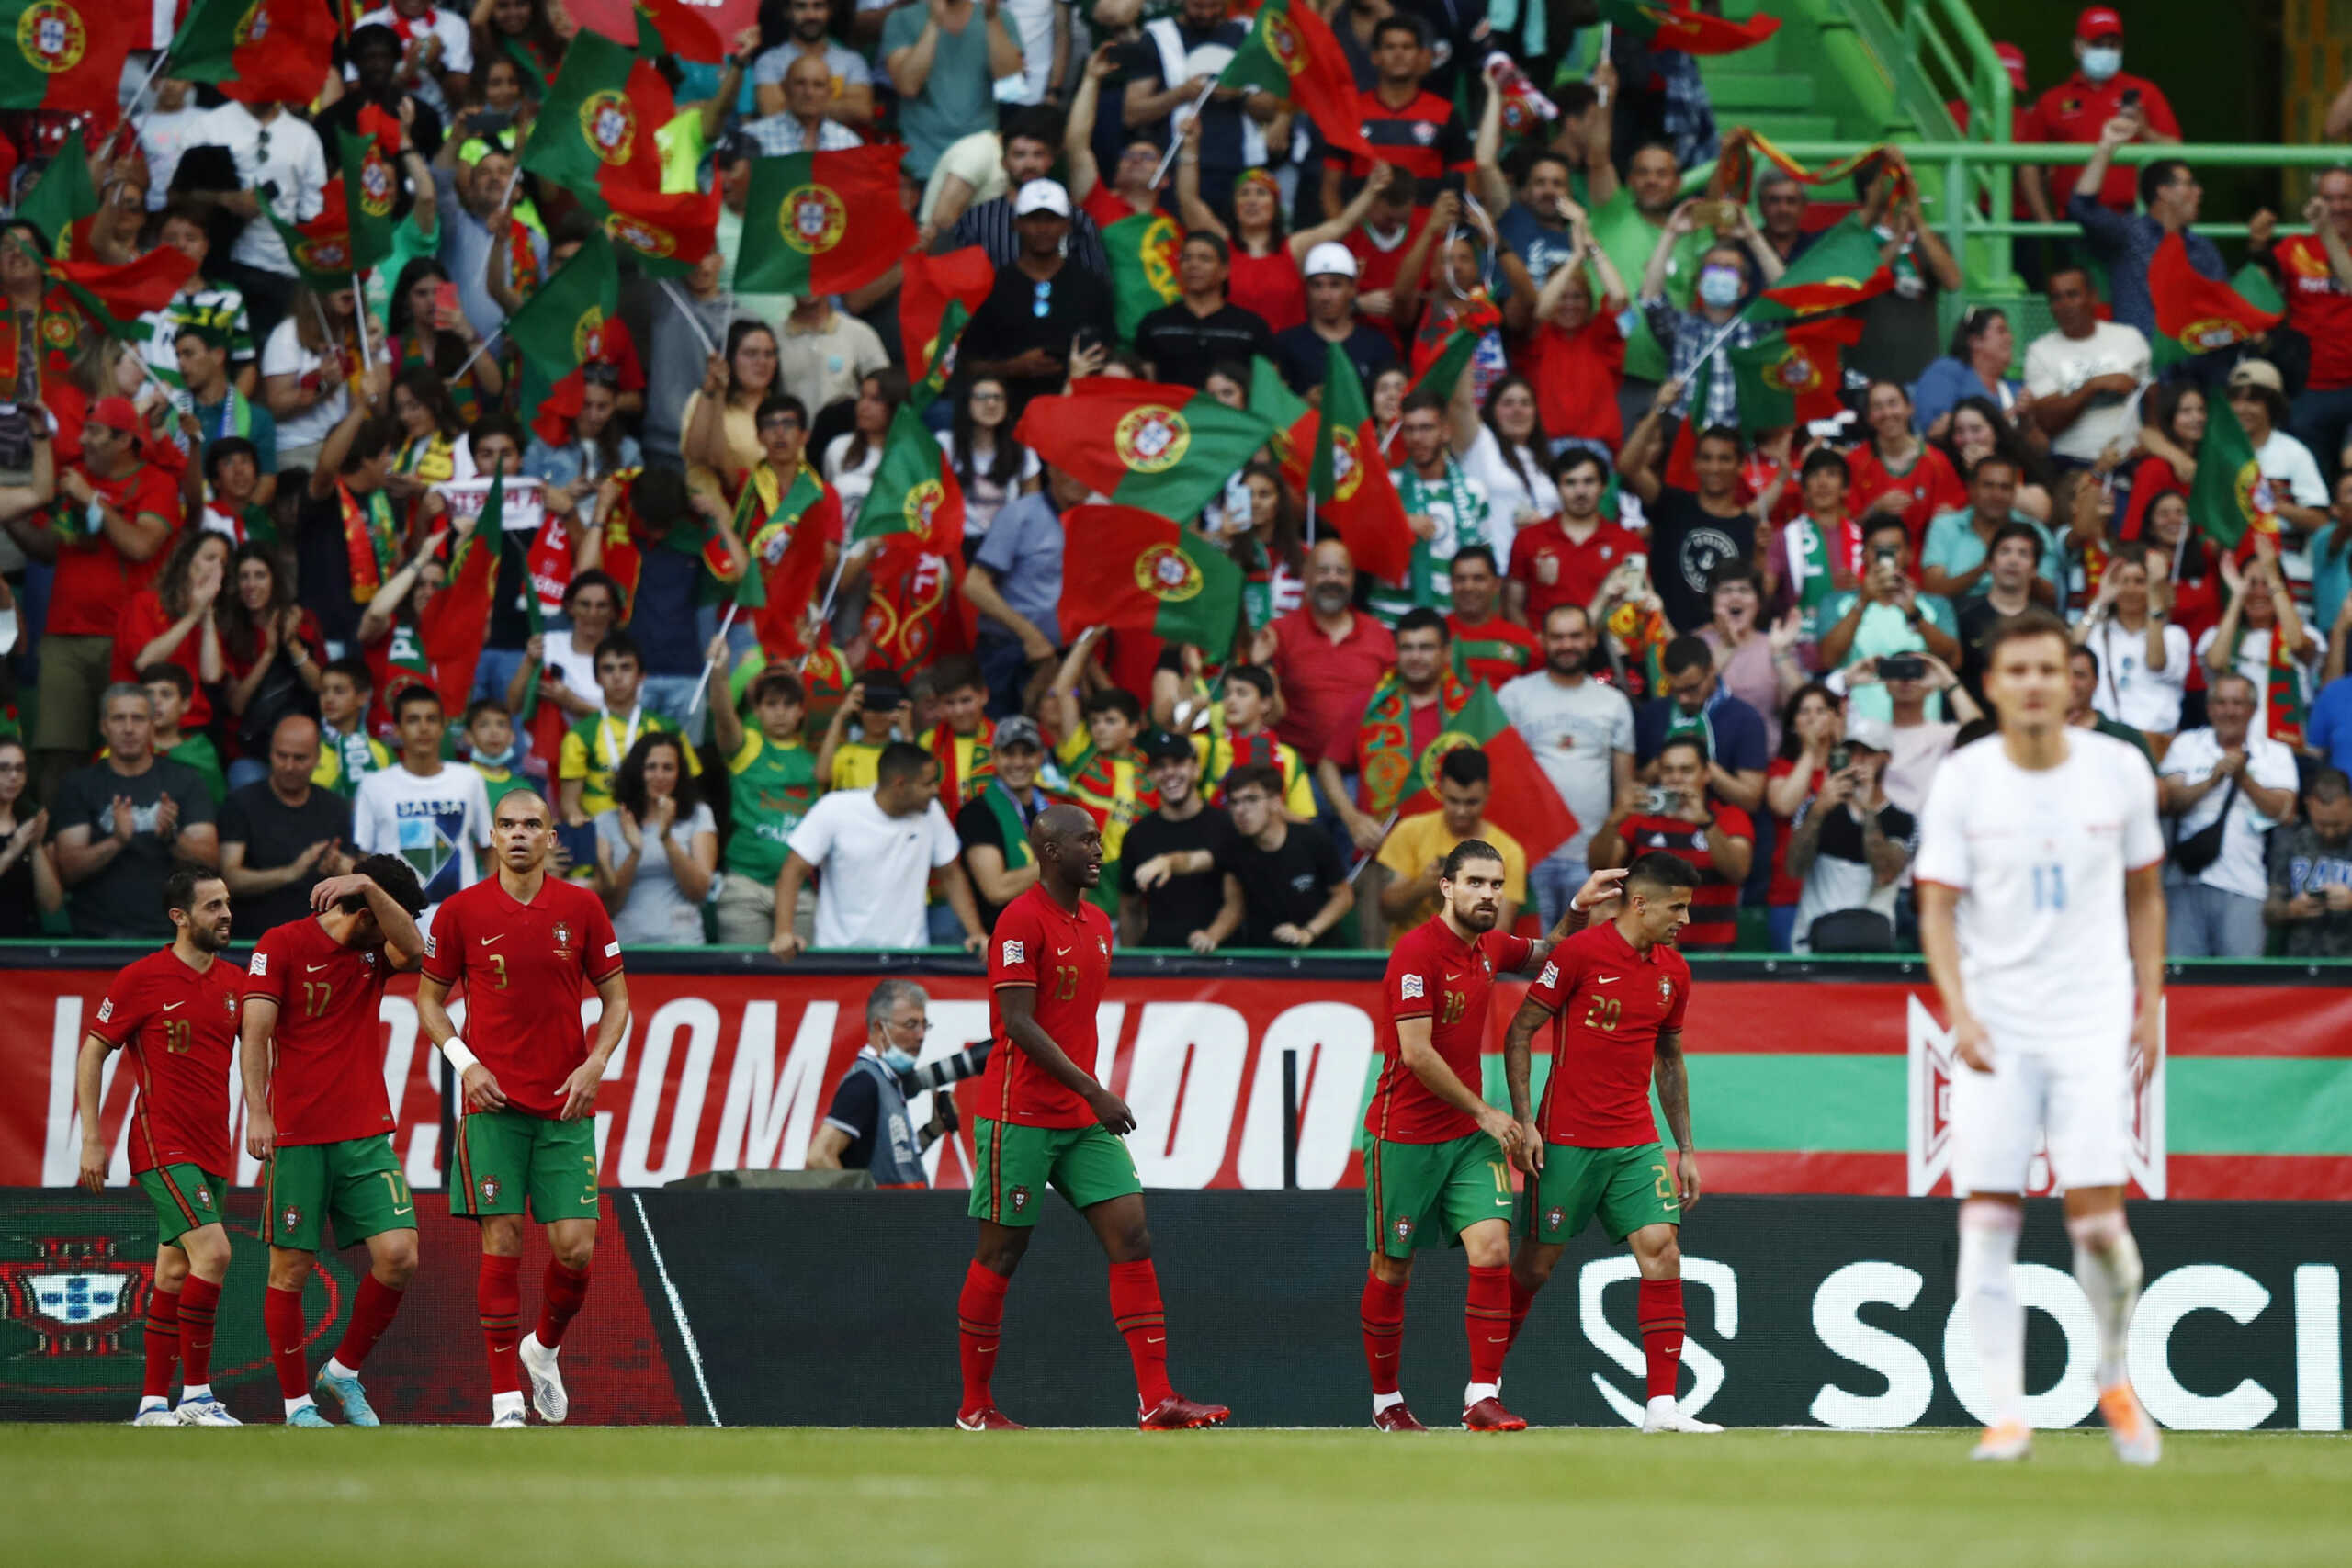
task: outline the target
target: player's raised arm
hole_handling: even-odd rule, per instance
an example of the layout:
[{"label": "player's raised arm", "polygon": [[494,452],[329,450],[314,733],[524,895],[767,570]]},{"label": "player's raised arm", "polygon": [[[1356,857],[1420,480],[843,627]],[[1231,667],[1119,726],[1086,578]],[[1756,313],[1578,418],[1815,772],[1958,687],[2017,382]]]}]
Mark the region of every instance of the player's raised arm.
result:
[{"label": "player's raised arm", "polygon": [[95,1193],[105,1186],[107,1158],[101,1125],[103,1064],[114,1046],[94,1032],[86,1035],[77,1054],[75,1077],[76,1098],[82,1133],[78,1185]]},{"label": "player's raised arm", "polygon": [[396,972],[413,972],[421,965],[424,953],[424,940],[410,912],[367,874],[355,872],[346,875],[324,879],[312,888],[311,906],[314,913],[323,913],[344,899],[355,896],[363,897],[385,940],[383,951],[386,963]]},{"label": "player's raised arm", "polygon": [[1481,1128],[1496,1140],[1507,1158],[1515,1158],[1523,1134],[1517,1118],[1491,1105],[1464,1083],[1432,1044],[1432,1017],[1426,1013],[1396,1020],[1401,1059],[1425,1089],[1447,1105],[1476,1120]]},{"label": "player's raised arm", "polygon": [[1686,1211],[1698,1201],[1701,1189],[1689,1109],[1687,1073],[1681,1045],[1681,1030],[1660,1028],[1656,1040],[1653,1077],[1662,1111],[1676,1143],[1681,1201]]},{"label": "player's raised arm", "polygon": [[1551,931],[1532,945],[1528,958],[1519,966],[1519,973],[1539,972],[1559,942],[1591,925],[1604,906],[1612,903],[1622,896],[1622,884],[1627,873],[1624,867],[1593,870]]},{"label": "player's raised arm", "polygon": [[1136,1121],[1127,1104],[1072,1061],[1060,1046],[1037,1024],[1035,1015],[1035,986],[1001,981],[996,988],[1006,1036],[1034,1063],[1054,1079],[1084,1100],[1108,1132],[1122,1135],[1135,1129]]}]

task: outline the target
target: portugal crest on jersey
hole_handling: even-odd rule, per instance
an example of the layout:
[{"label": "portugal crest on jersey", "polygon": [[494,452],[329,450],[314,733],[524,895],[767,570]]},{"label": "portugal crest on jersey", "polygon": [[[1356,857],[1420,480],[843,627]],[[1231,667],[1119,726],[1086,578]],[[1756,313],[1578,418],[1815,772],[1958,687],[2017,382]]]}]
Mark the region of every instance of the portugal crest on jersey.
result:
[{"label": "portugal crest on jersey", "polygon": [[496,1201],[503,1189],[502,1185],[496,1177],[484,1177],[479,1181],[478,1186],[481,1200],[486,1203]]},{"label": "portugal crest on jersey", "polygon": [[1158,473],[1174,466],[1183,456],[1190,445],[1189,424],[1180,412],[1164,406],[1148,403],[1131,411],[1120,420],[1114,435],[1114,449],[1123,465],[1139,473]]},{"label": "portugal crest on jersey", "polygon": [[1031,1196],[1029,1189],[1025,1186],[1014,1186],[1009,1194],[1013,1213],[1018,1214],[1025,1211]]},{"label": "portugal crest on jersey", "polygon": [[1399,1216],[1394,1223],[1392,1227],[1397,1242],[1409,1242],[1414,1235],[1415,1222],[1410,1216]]},{"label": "portugal crest on jersey", "polygon": [[571,956],[574,950],[573,932],[567,923],[560,921],[555,924],[552,933],[554,947],[557,956],[566,958]]},{"label": "portugal crest on jersey", "polygon": [[1673,985],[1670,977],[1661,976],[1658,983],[1661,1003],[1670,1007],[1673,999]]},{"label": "portugal crest on jersey", "polygon": [[287,1205],[282,1210],[279,1216],[279,1226],[282,1232],[290,1235],[298,1229],[301,1222],[302,1213],[298,1205]]},{"label": "portugal crest on jersey", "polygon": [[86,30],[77,10],[64,0],[37,0],[21,14],[17,29],[17,43],[26,62],[45,73],[54,74],[69,71],[81,62],[88,47]]}]

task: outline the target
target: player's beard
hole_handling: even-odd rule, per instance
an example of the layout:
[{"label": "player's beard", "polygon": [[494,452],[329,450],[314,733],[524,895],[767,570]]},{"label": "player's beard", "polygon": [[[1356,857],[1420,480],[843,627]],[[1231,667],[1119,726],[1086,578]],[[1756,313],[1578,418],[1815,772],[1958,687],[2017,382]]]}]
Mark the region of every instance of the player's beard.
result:
[{"label": "player's beard", "polygon": [[191,923],[188,929],[191,944],[200,952],[208,953],[219,953],[230,944],[230,924],[224,921],[214,927]]},{"label": "player's beard", "polygon": [[1499,919],[1499,909],[1498,906],[1474,904],[1466,906],[1456,904],[1454,911],[1456,919],[1464,928],[1475,934],[1480,934],[1494,929]]}]

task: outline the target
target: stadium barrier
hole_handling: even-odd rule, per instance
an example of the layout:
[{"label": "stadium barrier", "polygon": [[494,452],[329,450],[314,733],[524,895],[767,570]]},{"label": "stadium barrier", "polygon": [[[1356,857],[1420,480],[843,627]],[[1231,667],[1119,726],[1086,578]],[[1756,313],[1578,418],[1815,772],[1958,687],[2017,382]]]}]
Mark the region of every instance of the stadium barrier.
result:
[{"label": "stadium barrier", "polygon": [[[563,1353],[575,1423],[944,1426],[958,1397],[955,1303],[973,1235],[960,1193],[707,1190],[609,1194],[593,1288]],[[1883,1428],[1969,1425],[1980,1416],[1972,1338],[1953,1305],[1954,1206],[1951,1201],[1726,1196],[1702,1200],[1683,1231],[1689,1314],[1685,1404],[1727,1425]],[[2174,1427],[2343,1429],[2342,1267],[2352,1252],[2352,1213],[2335,1204],[2168,1202],[2132,1205],[2149,1283],[2132,1329],[2132,1372],[2152,1412]],[[1356,1194],[1153,1192],[1148,1199],[1179,1388],[1233,1404],[1239,1426],[1358,1427],[1368,1410],[1356,1313],[1364,1264],[1362,1198]],[[122,1420],[135,1402],[153,1221],[134,1196],[0,1190],[0,1420]],[[994,1391],[1015,1419],[1044,1426],[1119,1426],[1133,1419],[1131,1369],[1109,1315],[1103,1260],[1082,1221],[1051,1203],[1011,1292]],[[1591,1229],[1570,1248],[1507,1366],[1508,1402],[1534,1423],[1609,1427],[1638,1418],[1643,1383],[1631,1259]],[[366,1368],[373,1401],[390,1422],[481,1421],[488,1382],[474,1314],[474,1233],[424,1197],[421,1267],[401,1315]],[[2033,1203],[2021,1256],[2031,1418],[2050,1427],[2092,1417],[2094,1331],[2052,1201]],[[1421,1254],[1408,1299],[1402,1385],[1424,1419],[1450,1421],[1465,1371],[1461,1252],[1436,1247]],[[216,1386],[241,1417],[273,1420],[277,1404],[258,1323],[266,1254],[254,1237],[255,1196],[241,1192],[229,1208],[237,1250],[220,1311]],[[364,1254],[328,1255],[310,1293],[314,1365],[334,1347]],[[535,1311],[543,1244],[533,1235],[525,1268],[526,1314]]]},{"label": "stadium barrier", "polygon": [[[1120,957],[1098,1024],[1103,1050],[1090,1066],[1131,1103],[1140,1124],[1130,1145],[1149,1187],[1253,1189],[1360,1187],[1362,1107],[1376,1067],[1377,957],[1195,959],[1147,954]],[[1950,1045],[1917,962],[1700,960],[1686,1033],[1694,1123],[1712,1190],[1895,1196],[1948,1191]],[[977,960],[925,954],[828,955],[789,966],[733,950],[631,953],[632,1028],[611,1065],[595,1115],[601,1180],[616,1188],[652,1188],[701,1171],[797,1169],[835,1085],[864,1041],[864,1001],[884,974],[919,978],[931,991],[929,1057],[949,1054],[988,1034],[988,994]],[[2341,965],[2182,965],[2167,992],[2167,1065],[2138,1100],[2131,1171],[2137,1190],[2154,1198],[2352,1199],[2352,992]],[[0,1186],[71,1186],[80,1154],[71,1073],[77,1047],[112,972],[139,950],[56,947],[0,953],[0,1016],[17,1020],[12,1044],[0,1054]],[[401,1125],[395,1140],[413,1186],[439,1187],[441,1060],[419,1037],[412,981],[401,981],[382,1004],[385,1072]],[[927,1156],[935,1185],[967,1187],[978,1084],[958,1088],[964,1131]],[[103,1121],[118,1183],[128,1179],[123,1125],[132,1083],[110,1063]],[[1501,987],[1490,1025],[1484,1092],[1505,1104],[1499,1047],[1521,986]],[[242,1155],[232,1185],[254,1186],[259,1166]]]}]

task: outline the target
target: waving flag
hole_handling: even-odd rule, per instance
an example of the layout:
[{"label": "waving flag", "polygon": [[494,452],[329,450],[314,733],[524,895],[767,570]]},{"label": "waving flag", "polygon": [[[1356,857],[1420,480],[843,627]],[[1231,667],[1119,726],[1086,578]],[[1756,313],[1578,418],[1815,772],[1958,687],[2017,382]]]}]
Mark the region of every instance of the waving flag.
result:
[{"label": "waving flag", "polygon": [[1795,323],[1745,348],[1726,349],[1736,379],[1739,423],[1743,434],[1788,426],[1804,420],[1835,417],[1840,412],[1841,349],[1860,342],[1863,323],[1849,317],[1819,321]]},{"label": "waving flag", "polygon": [[1135,506],[1091,504],[1072,508],[1063,519],[1066,531],[1087,541],[1085,548],[1067,554],[1057,615],[1067,636],[1091,626],[1148,632],[1167,641],[1201,647],[1214,660],[1228,656],[1238,630],[1244,574],[1222,548],[1196,530]]},{"label": "waving flag", "polygon": [[1308,5],[1286,0],[1265,0],[1254,17],[1250,32],[1218,76],[1219,86],[1262,90],[1306,111],[1330,145],[1371,159],[1378,156],[1364,138],[1357,107],[1353,73],[1328,22]]},{"label": "waving flag", "polygon": [[313,290],[329,293],[353,287],[350,275],[356,266],[345,182],[339,175],[327,181],[322,210],[315,218],[298,223],[287,223],[265,207],[265,214],[277,231],[300,276]]},{"label": "waving flag", "polygon": [[610,205],[610,190],[621,185],[659,191],[662,171],[655,134],[677,114],[671,89],[653,61],[596,32],[582,31],[569,46],[552,90],[524,146],[520,165],[561,186],[599,209]]},{"label": "waving flag", "polygon": [[149,42],[150,13],[125,4],[100,6],[86,0],[0,0],[0,108],[90,115],[102,130],[112,128],[120,114],[119,85],[128,52]]},{"label": "waving flag", "polygon": [[2188,498],[2192,524],[2225,551],[2234,551],[2249,533],[2277,535],[2279,525],[2271,482],[2262,474],[2252,443],[2225,399],[2209,399],[2208,425],[2197,451],[2197,472]]},{"label": "waving flag", "polygon": [[600,231],[548,278],[506,322],[506,334],[534,368],[551,378],[560,378],[582,362],[600,357],[605,326],[618,310],[618,271],[613,244]]},{"label": "waving flag", "polygon": [[1749,309],[1749,319],[1761,323],[1843,308],[1891,290],[1894,284],[1892,269],[1881,260],[1881,241],[1854,216],[1849,216],[1824,232]]},{"label": "waving flag", "polygon": [[734,283],[739,291],[773,291],[795,295],[829,294],[857,288],[881,276],[915,243],[918,230],[898,199],[901,146],[877,145],[854,149],[756,159],[752,164]]},{"label": "waving flag", "polygon": [[910,367],[931,366],[941,336],[941,323],[951,302],[962,304],[967,317],[976,312],[992,288],[996,270],[983,247],[975,245],[936,255],[910,250],[903,258],[899,313],[905,363]]},{"label": "waving flag", "polygon": [[1486,817],[1519,842],[1532,865],[1576,834],[1579,826],[1522,737],[1510,723],[1492,691],[1482,681],[1474,689],[1467,703],[1443,722],[1442,732],[1420,753],[1405,783],[1408,793],[1396,808],[1401,818],[1440,809],[1439,768],[1446,753],[1464,746],[1485,752],[1493,776]]},{"label": "waving flag", "polygon": [[1362,382],[1341,344],[1328,344],[1329,358],[1310,467],[1310,492],[1342,536],[1359,570],[1387,582],[1404,582],[1411,572],[1415,540],[1387,467],[1379,456],[1378,438]]},{"label": "waving flag", "polygon": [[1752,48],[1774,35],[1781,25],[1778,17],[1759,12],[1742,23],[1645,0],[1599,0],[1599,21],[1622,28],[1656,47],[1700,56],[1724,55]]},{"label": "waving flag", "polygon": [[316,97],[333,67],[332,50],[338,35],[335,17],[318,0],[196,0],[170,45],[171,73],[179,78],[218,85],[223,96],[249,105],[277,103],[306,106]]},{"label": "waving flag", "polygon": [[871,488],[858,513],[851,542],[907,536],[927,552],[944,557],[957,552],[964,533],[965,507],[960,487],[946,453],[912,408],[902,405],[894,414]]},{"label": "waving flag", "polygon": [[127,264],[111,265],[92,260],[66,260],[49,263],[50,276],[72,293],[99,328],[115,337],[126,337],[140,330],[139,318],[165,307],[197,273],[197,261],[170,246],[159,246]]},{"label": "waving flag", "polygon": [[2283,310],[2266,309],[2244,297],[2233,286],[2204,277],[2190,265],[2183,239],[2177,232],[2165,235],[2151,260],[2146,276],[2155,312],[2154,363],[2160,367],[2234,346],[2275,327],[2283,318]]},{"label": "waving flag", "polygon": [[1091,378],[1077,382],[1069,394],[1035,398],[1025,409],[1014,434],[1045,459],[1123,505],[1138,506],[1170,519],[1193,519],[1268,439],[1272,429],[1259,417],[1235,410],[1196,389],[1120,378]]},{"label": "waving flag", "polygon": [[716,184],[708,192],[692,191],[668,194],[630,186],[609,186],[605,194],[611,209],[604,220],[605,231],[617,247],[629,254],[641,272],[655,277],[684,276],[717,247],[717,230],[722,197]]}]

